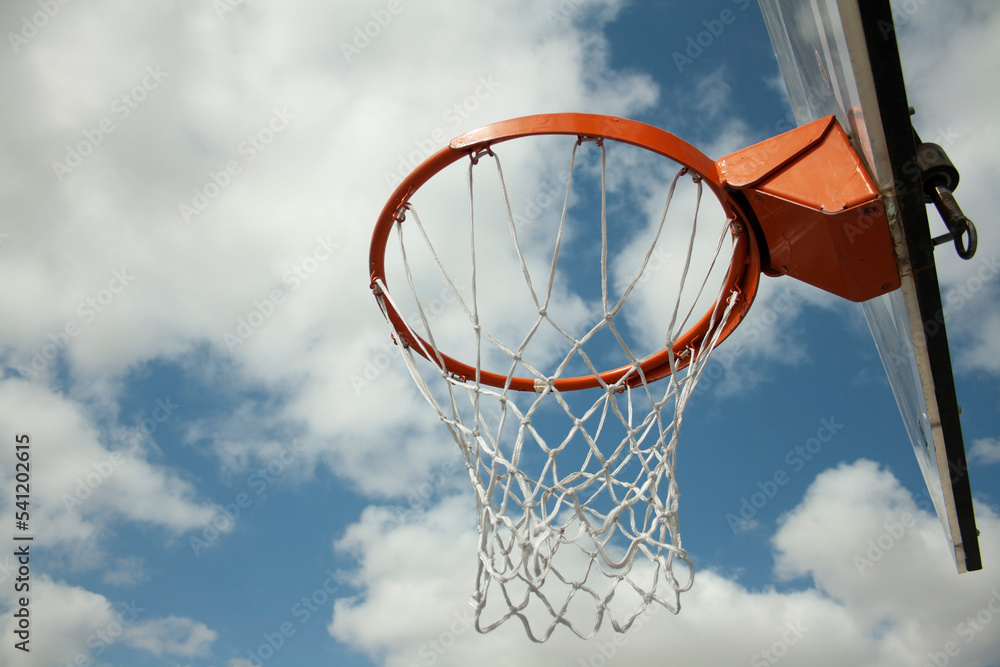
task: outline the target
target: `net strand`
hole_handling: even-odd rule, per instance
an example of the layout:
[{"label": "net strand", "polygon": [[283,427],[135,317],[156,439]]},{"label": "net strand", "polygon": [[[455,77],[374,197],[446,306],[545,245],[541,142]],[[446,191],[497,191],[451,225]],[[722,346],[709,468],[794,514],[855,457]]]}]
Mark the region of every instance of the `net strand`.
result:
[{"label": "net strand", "polygon": [[[549,314],[570,205],[578,141],[572,147],[564,199],[542,298],[534,287],[513,214],[499,156],[491,149],[511,238],[524,281],[538,314],[515,349],[481,327],[473,170],[480,159],[473,159],[468,167],[469,243],[471,258],[471,295],[466,302],[438,254],[415,208],[408,203],[397,218],[397,237],[409,292],[415,301],[419,331],[406,321],[403,359],[418,388],[460,447],[475,494],[480,541],[475,594],[476,629],[486,633],[517,617],[533,641],[545,642],[559,625],[584,638],[595,636],[606,619],[615,631],[625,632],[650,603],[657,603],[677,614],[682,593],[693,585],[694,567],[682,546],[678,518],[679,492],[675,476],[678,436],[684,410],[737,301],[737,293],[720,292],[711,310],[709,332],[692,348],[681,352],[691,358],[683,374],[673,347],[708,282],[711,268],[698,286],[696,299],[679,320],[681,295],[691,266],[702,193],[701,180],[695,177],[697,196],[677,295],[666,331],[670,376],[655,385],[647,381],[643,368],[614,321],[645,272],[664,229],[677,184],[688,171],[682,167],[671,180],[663,210],[637,271],[610,308],[608,266],[607,147],[598,140],[601,156],[601,320],[576,339]],[[432,320],[419,296],[406,251],[403,220],[409,216],[458,305],[473,328],[475,339],[475,377],[461,379],[448,372],[431,327]],[[600,378],[595,399],[571,400],[553,384],[577,357],[595,377],[600,373],[583,346],[603,330],[610,331],[632,368],[612,386]],[[570,350],[549,376],[522,357],[545,322],[570,344]],[[481,383],[484,341],[510,359],[504,387],[494,388]],[[570,422],[565,436],[547,440],[532,422],[552,400]],[[518,369],[525,369],[541,389],[524,401],[509,388]],[[558,455],[579,449],[581,459],[563,475]],[[387,304],[401,312],[384,283],[378,282],[376,291],[384,312]],[[433,385],[423,376],[428,365],[413,352],[430,361],[444,382]],[[733,222],[729,220],[722,230],[711,262],[713,268]],[[466,421],[460,405],[463,395],[474,417]],[[601,437],[614,439],[599,447]],[[545,460],[534,465],[538,451]],[[605,433],[613,424],[621,431]],[[663,412],[671,404],[672,416]]]}]

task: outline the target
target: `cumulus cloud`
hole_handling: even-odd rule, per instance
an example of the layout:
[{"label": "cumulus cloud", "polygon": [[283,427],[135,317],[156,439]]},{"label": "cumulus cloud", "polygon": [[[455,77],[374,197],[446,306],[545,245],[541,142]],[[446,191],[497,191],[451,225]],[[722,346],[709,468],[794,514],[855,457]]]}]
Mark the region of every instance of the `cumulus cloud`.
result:
[{"label": "cumulus cloud", "polygon": [[129,645],[146,651],[158,657],[169,655],[188,658],[207,655],[210,647],[217,634],[202,623],[194,622],[189,619],[171,616],[166,618],[156,619],[132,625],[124,632],[122,641]]},{"label": "cumulus cloud", "polygon": [[[368,236],[393,182],[453,136],[484,123],[555,108],[631,115],[653,103],[657,90],[647,75],[613,72],[601,26],[615,15],[621,2],[575,2],[570,12],[511,11],[503,14],[465,3],[407,4],[379,36],[346,59],[342,48],[372,16],[366,8],[289,2],[280,9],[240,7],[220,18],[206,6],[112,12],[132,27],[92,20],[87,31],[73,31],[67,13],[19,55],[21,67],[5,66],[17,84],[28,89],[25,70],[37,68],[22,106],[8,110],[8,125],[32,117],[36,134],[5,137],[8,174],[16,160],[29,165],[32,187],[10,192],[12,210],[29,224],[8,231],[6,261],[0,264],[0,305],[22,314],[0,339],[9,366],[28,378],[51,383],[57,368],[66,368],[70,382],[120,376],[154,361],[212,368],[211,381],[269,388],[281,396],[252,420],[263,433],[305,435],[311,451],[302,466],[323,462],[366,492],[391,493],[393,488],[367,475],[372,459],[407,461],[397,472],[426,471],[438,461],[422,433],[434,417],[420,407],[397,360],[374,368],[389,338],[365,280]],[[227,468],[266,458],[272,438],[247,437],[244,414],[213,425],[209,443]],[[427,46],[424,34],[465,32],[468,25],[486,25],[505,48],[495,49],[491,40],[466,40],[462,56]],[[107,115],[114,128],[82,163],[60,178],[52,170]],[[511,164],[511,185],[533,183],[544,163]],[[414,429],[407,457],[386,456],[395,432]],[[481,287],[498,309],[517,303],[499,284]],[[176,40],[147,39],[144,30],[169,24]],[[83,87],[74,84],[76,70],[100,72]],[[81,48],[84,35],[103,44],[99,50]],[[123,93],[136,108],[116,114]],[[452,254],[453,234],[445,234],[443,253]],[[41,264],[16,258],[40,253]],[[380,400],[397,406],[391,413],[379,408]],[[113,51],[115,67],[102,65]],[[130,100],[137,84],[142,100]],[[433,79],[413,73],[435,71]],[[342,326],[348,312],[354,326]]]},{"label": "cumulus cloud", "polygon": [[[32,644],[28,662],[6,642],[0,651],[15,664],[36,665],[70,664],[99,654],[134,631],[149,639],[140,642],[140,648],[153,651],[155,641],[167,642],[162,646],[172,647],[165,625],[136,630],[134,615],[126,619],[122,608],[96,592],[52,580],[50,567],[66,567],[71,571],[97,571],[106,583],[116,586],[131,586],[146,579],[142,558],[130,554],[120,557],[110,555],[104,545],[113,527],[122,522],[160,529],[163,541],[210,520],[214,510],[199,500],[193,486],[179,477],[176,471],[150,460],[152,443],[148,433],[139,428],[127,432],[127,437],[110,439],[100,431],[102,410],[73,400],[36,383],[9,378],[0,382],[0,424],[7,433],[22,433],[23,425],[30,425],[32,471],[44,470],[31,476],[30,515],[34,545],[40,545],[52,560],[31,559],[30,604],[32,624]],[[189,645],[206,647],[212,632],[187,618],[177,620],[190,626],[198,641],[177,644],[178,651]],[[5,635],[12,636],[12,613],[15,602],[11,587],[5,586]],[[14,496],[14,470],[10,465],[0,480],[6,499]],[[10,581],[18,563],[9,555],[2,562],[3,579]],[[10,541],[13,525],[5,527],[4,537]]]},{"label": "cumulus cloud", "polygon": [[[963,210],[974,222],[988,220],[994,204],[992,186],[1000,175],[1000,161],[992,148],[1000,139],[1000,123],[992,111],[1000,101],[1000,94],[995,87],[980,85],[1000,72],[1000,53],[990,45],[1000,25],[1000,13],[993,2],[978,0],[950,10],[935,3],[907,3],[896,11],[909,103],[917,110],[912,122],[924,141],[940,143],[962,176],[955,195]],[[959,259],[949,244],[936,249],[936,264],[946,298],[945,313],[949,330],[955,332],[952,346],[961,371],[985,371],[995,376],[1000,370],[996,335],[988,334],[999,326],[1000,296],[997,259],[1000,243],[994,234],[980,234],[978,254],[969,262]],[[927,209],[934,235],[946,231],[936,210]],[[976,90],[976,104],[955,104],[953,100],[967,98],[969,90]]]},{"label": "cumulus cloud", "polygon": [[1000,439],[992,438],[974,439],[969,454],[970,460],[986,465],[990,465],[1000,463]]},{"label": "cumulus cloud", "polygon": [[[431,412],[415,393],[368,289],[367,247],[372,224],[394,182],[452,135],[495,120],[541,111],[582,110],[630,116],[651,108],[659,94],[649,76],[613,70],[602,28],[624,4],[616,0],[575,1],[569,15],[527,10],[538,3],[521,0],[504,13],[468,2],[408,3],[382,34],[346,59],[343,47],[372,16],[361,4],[290,2],[277,6],[244,3],[220,18],[209,3],[153,6],[102,0],[83,10],[71,4],[0,66],[15,103],[0,108],[3,127],[0,178],[9,224],[0,231],[0,311],[14,313],[0,330],[0,422],[9,434],[29,422],[45,474],[37,478],[32,507],[40,539],[73,571],[97,572],[108,586],[134,586],[150,575],[140,557],[106,553],[100,538],[117,525],[141,526],[165,541],[205,525],[216,513],[201,487],[159,445],[155,402],[137,419],[123,413],[127,382],[157,364],[177,367],[240,407],[189,425],[187,439],[214,456],[222,477],[244,474],[270,462],[294,439],[304,447],[279,483],[296,483],[323,465],[364,495],[402,498],[454,453]],[[338,602],[330,632],[359,650],[401,665],[436,654],[444,663],[481,661],[483,650],[469,643],[465,599],[471,589],[475,535],[469,501],[450,497],[403,525],[375,506],[336,545],[359,559],[359,595]],[[811,576],[817,586],[802,593],[752,592],[708,569],[688,597],[686,618],[653,617],[618,650],[642,658],[662,655],[663,638],[694,637],[721,663],[744,661],[793,633],[787,655],[818,656],[825,640],[847,662],[898,661],[868,621],[854,621],[855,601],[850,558],[880,536],[827,529],[858,546],[837,566],[798,539],[835,490],[858,490],[834,475],[784,523],[775,540],[782,576]],[[935,53],[996,71],[996,12],[982,1],[958,12],[923,3],[904,30],[919,31],[909,44],[924,45],[945,34],[948,47],[906,47],[918,116],[956,139],[948,150],[962,169],[967,212],[987,210],[997,171],[990,140],[997,132],[991,104],[953,106],[968,89],[991,95],[976,67],[955,67],[943,78]],[[730,392],[761,382],[769,363],[796,363],[809,355],[786,323],[823,298],[784,281],[765,281],[756,313],[730,341],[759,362],[728,370]],[[87,639],[116,622],[116,607],[100,594],[53,581],[38,571],[40,611],[37,660],[44,665],[96,656]],[[153,655],[181,659],[204,655],[216,635],[198,620],[171,617],[137,621],[120,640]],[[697,84],[705,115],[716,121],[718,140],[705,151],[714,157],[752,141],[741,122],[717,123],[730,95],[730,74],[721,70]],[[879,488],[858,511],[868,529],[910,506],[885,473],[858,465],[836,473]],[[996,344],[987,327],[962,326],[971,309],[955,313],[962,367],[995,369]],[[523,202],[536,199],[544,169],[557,174],[565,158],[542,153],[512,160],[509,175]],[[553,662],[604,655],[610,636],[588,644],[555,639],[540,650]],[[948,288],[969,284],[982,265],[944,260],[940,266]],[[932,522],[918,508],[904,540],[927,534],[927,548],[906,541],[910,553],[933,554]],[[516,658],[530,653],[510,624],[484,641]],[[470,34],[469,26],[487,26],[490,34],[453,48],[425,43],[431,33]],[[502,283],[483,289],[500,310],[525,307]],[[996,292],[984,287],[968,294],[978,313],[996,307]],[[901,545],[857,577],[867,584],[903,551]],[[20,25],[22,7],[3,5],[3,25]],[[953,596],[972,613],[987,603],[963,591]],[[894,629],[915,620],[895,606],[888,618]],[[993,456],[995,441],[971,450],[981,463]],[[463,245],[464,238],[443,233],[445,253]],[[990,643],[977,634],[964,650],[969,656]],[[985,234],[980,254],[991,258],[998,246]],[[731,630],[733,639],[716,643],[718,623]],[[563,291],[573,316],[586,309]],[[0,487],[11,498],[9,473]],[[406,557],[420,567],[399,568]],[[945,639],[947,627],[927,636]]]},{"label": "cumulus cloud", "polygon": [[[430,470],[439,460],[422,425],[434,422],[413,393],[396,356],[386,369],[380,358],[389,339],[364,278],[368,237],[375,215],[388,193],[386,174],[409,171],[414,150],[420,160],[453,135],[486,122],[555,107],[628,115],[651,104],[657,93],[648,76],[612,72],[605,40],[596,29],[615,15],[620,2],[575,3],[569,15],[514,11],[501,17],[464,3],[409,5],[392,23],[393,36],[374,40],[348,61],[340,49],[371,16],[366,9],[291,3],[274,15],[266,7],[229,11],[221,21],[204,7],[116,11],[107,12],[131,23],[126,31],[116,22],[88,19],[88,30],[74,30],[70,9],[20,53],[18,65],[4,64],[14,85],[33,91],[7,112],[8,127],[32,118],[33,133],[5,135],[5,172],[31,176],[31,187],[9,190],[10,210],[26,224],[5,231],[0,305],[21,315],[3,330],[0,346],[10,371],[42,384],[106,383],[155,360],[177,364],[215,383],[271,387],[282,399],[250,410],[258,432],[305,434],[311,451],[301,466],[325,462],[365,492],[390,493],[395,485],[368,476],[372,461],[398,460],[400,476]],[[275,438],[249,436],[245,413],[238,411],[202,430],[227,471],[267,459]],[[488,23],[505,50],[474,40],[462,59],[440,50],[422,49],[421,71],[449,72],[431,80],[412,76],[414,41],[430,30],[461,33],[466,25]],[[119,476],[111,485],[146,486],[140,462],[129,460],[137,475]],[[93,154],[67,168],[67,155],[96,136]],[[413,429],[406,456],[385,456],[406,428]],[[170,25],[175,42],[144,38],[153,25]],[[141,516],[154,511],[145,498],[119,508]],[[525,164],[512,180],[531,183],[534,167]],[[155,484],[173,484],[170,494],[190,492],[168,476]],[[111,385],[105,398],[113,409],[122,387]],[[344,312],[360,314],[353,327],[341,327]],[[82,49],[84,35],[103,44],[101,49]],[[485,289],[502,305],[504,292],[493,284]],[[308,12],[309,37],[294,18]],[[99,73],[77,86],[79,71]],[[181,529],[187,520],[176,514],[170,521]],[[343,31],[332,39],[326,33],[334,24]],[[106,117],[114,132],[97,131]],[[331,285],[337,285],[335,305],[329,303]],[[155,509],[164,517],[170,504]]]},{"label": "cumulus cloud", "polygon": [[[66,7],[0,67],[19,103],[0,110],[4,127],[26,128],[0,137],[5,209],[16,223],[0,229],[0,310],[17,314],[0,333],[2,418],[8,433],[30,423],[45,474],[34,480],[32,517],[51,552],[72,572],[97,570],[107,586],[133,586],[149,576],[140,557],[107,553],[102,538],[118,525],[140,525],[166,541],[207,525],[216,512],[195,477],[171,465],[156,433],[178,400],[164,395],[137,417],[123,412],[128,382],[149,372],[152,365],[175,367],[245,407],[189,424],[186,440],[213,454],[225,479],[273,462],[289,441],[303,446],[277,483],[296,483],[322,464],[362,493],[402,496],[454,450],[440,447],[434,416],[414,393],[397,355],[364,377],[389,338],[369,289],[366,251],[372,224],[394,181],[454,135],[494,120],[556,108],[630,115],[652,104],[657,92],[648,75],[614,72],[600,28],[617,13],[618,0],[576,2],[568,15],[549,16],[526,1],[504,13],[464,2],[409,3],[384,34],[347,59],[341,49],[372,16],[368,7],[293,1],[277,7],[244,5],[219,17],[211,4],[144,8],[107,0],[83,10]],[[156,655],[180,658],[203,655],[215,633],[197,621],[170,617],[136,623],[121,641]],[[426,43],[428,34],[466,34],[469,26],[490,26],[490,39],[462,40],[461,55]],[[113,620],[103,596],[75,588],[92,621]],[[92,624],[65,632],[65,651],[82,651]],[[531,184],[537,166],[512,164],[512,183]],[[5,4],[3,24],[20,25],[22,8]],[[42,653],[48,664],[75,661],[75,653]],[[62,605],[65,624],[88,617]],[[501,285],[487,289],[499,304],[505,297]],[[11,490],[10,473],[0,485]]]},{"label": "cumulus cloud", "polygon": [[[0,422],[9,433],[22,432],[22,425],[31,424],[32,458],[47,474],[32,477],[32,518],[37,522],[36,537],[68,557],[80,567],[100,567],[103,551],[99,546],[99,539],[108,526],[118,521],[128,521],[164,529],[167,535],[178,534],[203,524],[211,518],[213,511],[210,505],[200,501],[195,488],[175,471],[156,462],[149,434],[140,427],[118,433],[120,438],[110,438],[100,428],[101,412],[37,384],[15,379],[0,380],[0,402],[7,408],[0,416]],[[13,468],[8,468],[1,484],[7,490],[13,490]],[[127,561],[137,574],[141,565],[135,561]],[[161,410],[157,415],[166,418],[166,413]]]},{"label": "cumulus cloud", "polygon": [[[112,601],[101,595],[32,572],[30,598],[30,639],[27,653],[15,649],[12,641],[6,641],[0,648],[0,663],[28,667],[47,667],[64,664],[81,664],[88,660],[100,659],[115,643],[124,643],[155,656],[191,657],[204,654],[215,638],[215,633],[202,624],[186,618],[147,618],[150,612],[134,600]],[[4,609],[1,627],[6,637],[13,637],[16,625],[13,613],[17,605],[17,598],[6,585],[1,599]]]},{"label": "cumulus cloud", "polygon": [[[658,609],[646,611],[632,632],[616,638],[604,628],[594,640],[582,641],[559,629],[545,645],[530,644],[518,622],[508,623],[486,636],[474,636],[468,602],[476,567],[473,507],[466,497],[452,497],[403,521],[389,508],[371,508],[335,545],[358,559],[357,596],[337,602],[329,630],[335,638],[389,665],[426,664],[498,664],[555,662],[584,665],[600,656],[644,664],[657,662],[667,645],[677,662],[696,664],[772,664],[776,658],[789,665],[843,664],[900,667],[920,663],[953,642],[965,661],[987,660],[1000,649],[1000,638],[987,628],[986,617],[1000,623],[1000,611],[990,611],[991,593],[1000,583],[988,570],[958,576],[928,498],[913,497],[890,472],[870,461],[861,460],[820,473],[798,505],[785,515],[772,538],[776,576],[797,585],[753,591],[711,568],[699,572],[676,617]],[[991,507],[977,506],[985,562],[1000,554],[1000,518]]]}]

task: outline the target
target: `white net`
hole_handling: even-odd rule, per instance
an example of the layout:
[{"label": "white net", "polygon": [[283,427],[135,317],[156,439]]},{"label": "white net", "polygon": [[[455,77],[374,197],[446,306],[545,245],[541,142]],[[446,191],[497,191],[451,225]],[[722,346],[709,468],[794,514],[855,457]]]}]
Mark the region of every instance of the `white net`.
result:
[{"label": "white net", "polygon": [[[671,179],[665,204],[630,278],[620,282],[616,300],[609,267],[607,147],[600,141],[600,291],[586,325],[557,323],[561,270],[580,271],[559,254],[567,244],[578,141],[573,145],[563,201],[544,280],[533,279],[525,233],[512,209],[498,156],[491,150],[503,209],[522,284],[530,298],[532,316],[514,337],[489,332],[483,324],[480,266],[498,253],[493,240],[485,251],[477,245],[477,204],[472,176],[483,155],[474,157],[468,168],[468,233],[471,251],[461,279],[451,273],[411,202],[398,212],[396,225],[402,266],[409,289],[405,304],[396,301],[382,282],[374,289],[384,311],[388,302],[399,313],[410,307],[413,315],[397,335],[409,343],[402,355],[416,384],[461,448],[474,489],[478,513],[479,563],[473,600],[478,631],[487,633],[516,616],[534,641],[545,641],[560,624],[583,638],[593,636],[606,620],[621,633],[652,603],[678,613],[680,593],[692,586],[695,568],[681,545],[675,467],[678,436],[685,407],[736,302],[737,294],[706,286],[732,228],[728,219],[713,239],[704,279],[690,280],[702,189],[701,181],[682,168]],[[680,281],[673,303],[663,301],[657,306],[670,315],[659,343],[670,349],[691,324],[692,312],[703,295],[713,301],[708,332],[695,347],[669,353],[670,376],[658,382],[648,382],[635,349],[635,327],[623,322],[623,309],[644,279],[665,229],[676,187],[682,179],[694,188],[695,199],[683,257],[670,256]],[[415,232],[426,266],[435,266],[448,303],[452,304],[471,341],[473,376],[459,377],[447,369],[438,340],[455,336],[449,330],[436,337],[435,330],[457,322],[428,306],[425,286],[414,278],[405,237]],[[618,359],[616,366],[632,366],[614,385],[599,379],[595,389],[561,392],[557,382],[575,368],[596,377],[605,359]],[[501,388],[481,381],[486,359],[507,380]],[[515,373],[534,379],[534,394],[510,390]],[[548,335],[559,343],[533,347],[533,342]]]}]

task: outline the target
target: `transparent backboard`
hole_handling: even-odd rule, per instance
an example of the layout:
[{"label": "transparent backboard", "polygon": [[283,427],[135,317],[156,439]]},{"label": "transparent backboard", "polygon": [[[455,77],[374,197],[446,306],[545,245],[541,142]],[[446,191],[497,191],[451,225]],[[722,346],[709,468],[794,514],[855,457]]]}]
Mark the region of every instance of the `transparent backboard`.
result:
[{"label": "transparent backboard", "polygon": [[889,0],[759,0],[798,125],[835,114],[880,189],[889,221],[901,279],[901,289],[861,304],[880,355],[930,495],[960,572],[982,569],[963,439],[926,207],[916,169],[916,148]]}]

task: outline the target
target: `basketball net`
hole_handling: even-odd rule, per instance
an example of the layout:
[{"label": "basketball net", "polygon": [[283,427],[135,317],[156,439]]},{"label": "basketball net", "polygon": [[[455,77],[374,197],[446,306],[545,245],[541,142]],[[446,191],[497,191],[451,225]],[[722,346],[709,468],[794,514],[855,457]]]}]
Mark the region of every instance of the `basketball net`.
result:
[{"label": "basketball net", "polygon": [[[579,338],[555,321],[550,310],[578,143],[573,146],[564,202],[547,282],[540,290],[529,276],[498,157],[491,149],[473,156],[468,172],[469,230],[474,240],[473,170],[486,154],[495,162],[511,237],[537,317],[519,345],[509,345],[481,327],[473,241],[471,295],[461,293],[434,250],[416,209],[408,202],[397,211],[395,225],[407,281],[416,304],[416,316],[394,331],[403,348],[402,356],[416,384],[460,447],[475,492],[479,535],[476,588],[472,598],[479,632],[489,632],[515,616],[533,641],[544,642],[560,624],[584,639],[595,635],[606,619],[616,632],[624,632],[649,605],[658,604],[677,614],[680,594],[692,586],[695,570],[681,543],[675,470],[678,437],[684,410],[738,299],[724,284],[710,313],[707,334],[689,348],[674,351],[675,343],[689,326],[694,304],[684,313],[680,302],[686,286],[701,295],[709,279],[688,281],[702,189],[700,178],[682,167],[672,180],[660,222],[638,268],[616,302],[608,297],[608,242],[605,174],[606,148],[601,140],[601,291],[600,318]],[[647,270],[664,226],[677,182],[686,177],[696,182],[697,200],[677,296],[665,335],[670,374],[658,382],[649,380],[615,320]],[[460,377],[448,370],[431,326],[435,319],[421,299],[411,273],[404,238],[407,227],[428,247],[457,305],[465,313],[475,338],[474,376]],[[631,365],[617,381],[605,382],[584,346],[601,332],[610,333],[619,344],[624,366]],[[524,354],[541,326],[553,326],[570,350],[549,375]],[[561,392],[556,383],[573,361],[583,363],[598,380],[594,389]],[[507,382],[499,388],[481,382],[485,352],[502,353],[508,362]],[[516,368],[527,369],[534,379],[535,394],[509,389]],[[385,314],[388,306],[401,313],[384,282],[376,281],[373,289]],[[729,220],[717,241],[713,266],[734,224]]]}]

